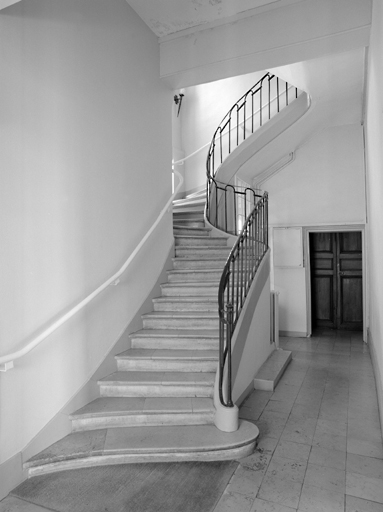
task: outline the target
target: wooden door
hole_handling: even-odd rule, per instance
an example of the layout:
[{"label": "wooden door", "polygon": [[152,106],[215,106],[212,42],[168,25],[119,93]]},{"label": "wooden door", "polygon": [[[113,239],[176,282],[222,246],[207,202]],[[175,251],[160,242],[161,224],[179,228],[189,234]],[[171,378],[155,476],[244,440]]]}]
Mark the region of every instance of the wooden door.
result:
[{"label": "wooden door", "polygon": [[362,240],[360,232],[344,232],[338,233],[321,232],[310,234],[311,295],[312,307],[312,322],[313,328],[325,328],[362,330],[363,324],[363,304],[362,297],[363,293],[362,276]]}]

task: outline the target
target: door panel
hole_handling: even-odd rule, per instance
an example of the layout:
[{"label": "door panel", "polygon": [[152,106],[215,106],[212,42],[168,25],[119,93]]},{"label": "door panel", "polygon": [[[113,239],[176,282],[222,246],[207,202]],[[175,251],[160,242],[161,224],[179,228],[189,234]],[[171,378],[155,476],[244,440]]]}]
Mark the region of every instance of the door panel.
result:
[{"label": "door panel", "polygon": [[338,329],[348,329],[361,330],[363,322],[363,303],[362,298],[363,294],[362,273],[362,240],[360,232],[351,232],[337,233],[326,232],[322,233],[310,233],[310,240],[311,287],[312,291],[312,319],[313,327],[322,327]]}]

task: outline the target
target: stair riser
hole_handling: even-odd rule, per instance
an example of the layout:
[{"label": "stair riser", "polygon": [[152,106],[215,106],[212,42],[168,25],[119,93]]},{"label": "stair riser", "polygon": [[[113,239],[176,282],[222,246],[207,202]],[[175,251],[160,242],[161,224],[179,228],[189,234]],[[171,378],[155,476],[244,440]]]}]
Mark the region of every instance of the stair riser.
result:
[{"label": "stair riser", "polygon": [[181,219],[174,222],[178,224],[178,225],[182,225],[186,227],[197,228],[203,228],[205,224],[204,221],[199,221],[181,220]]},{"label": "stair riser", "polygon": [[178,338],[153,338],[149,337],[147,338],[133,338],[131,342],[132,348],[141,349],[166,349],[173,350],[171,349],[194,350],[218,350],[219,344],[219,339],[200,339]]},{"label": "stair riser", "polygon": [[181,228],[177,227],[173,229],[174,235],[179,236],[200,236],[209,237],[210,230],[198,229],[187,229],[188,226],[184,228]]},{"label": "stair riser", "polygon": [[212,247],[227,247],[227,242],[225,238],[213,238],[204,236],[200,238],[196,237],[192,235],[188,235],[187,237],[180,236],[175,237],[175,244],[178,248],[178,246],[204,246],[208,245]]},{"label": "stair riser", "polygon": [[154,311],[161,311],[197,312],[216,312],[218,309],[218,301],[211,302],[207,303],[203,302],[190,302],[184,303],[182,302],[173,301],[169,302],[154,303]]},{"label": "stair riser", "polygon": [[196,319],[180,318],[166,318],[162,319],[150,318],[143,318],[143,325],[144,329],[211,329],[219,329],[218,313],[217,315],[217,319],[213,318],[214,319],[203,319],[194,318]]},{"label": "stair riser", "polygon": [[215,286],[197,287],[188,287],[187,285],[180,287],[172,286],[162,287],[162,296],[167,297],[188,296],[192,297],[195,296],[197,297],[214,295],[218,293],[218,282]]},{"label": "stair riser", "polygon": [[203,413],[172,413],[150,414],[137,414],[125,416],[107,416],[100,418],[88,418],[72,420],[72,431],[77,432],[101,429],[125,427],[150,426],[185,425],[200,425],[213,424],[214,420],[214,412],[205,412]]},{"label": "stair riser", "polygon": [[169,272],[168,277],[168,283],[179,282],[203,282],[207,280],[215,280],[219,281],[222,275],[222,271],[220,270],[218,271],[212,271],[207,273],[195,271],[190,272],[174,273]]},{"label": "stair riser", "polygon": [[175,251],[176,257],[190,258],[194,260],[202,257],[217,257],[222,259],[227,258],[230,252],[230,247],[211,247],[207,248],[202,246],[199,248],[184,246],[179,246],[179,245],[175,247]]},{"label": "stair riser", "polygon": [[164,371],[171,372],[216,372],[218,360],[203,361],[199,360],[191,361],[161,360],[117,360],[117,367],[119,371],[156,371],[160,372]]},{"label": "stair riser", "polygon": [[115,385],[100,385],[100,395],[104,397],[198,397],[213,398],[213,386],[185,385]]},{"label": "stair riser", "polygon": [[173,266],[175,270],[188,270],[201,269],[218,268],[223,269],[227,259],[207,260],[186,260],[175,258],[173,261]]}]

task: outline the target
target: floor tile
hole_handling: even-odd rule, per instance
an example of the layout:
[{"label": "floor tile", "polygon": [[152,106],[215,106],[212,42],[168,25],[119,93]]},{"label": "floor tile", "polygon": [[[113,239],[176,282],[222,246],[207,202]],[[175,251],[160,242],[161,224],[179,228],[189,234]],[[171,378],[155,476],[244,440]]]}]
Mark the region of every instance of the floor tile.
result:
[{"label": "floor tile", "polygon": [[340,435],[346,436],[347,432],[347,423],[344,421],[333,421],[319,418],[317,422],[316,429],[315,433],[321,434],[325,434]]},{"label": "floor tile", "polygon": [[357,473],[362,475],[369,476],[383,480],[383,460],[371,457],[363,456],[350,453],[347,456],[346,468],[348,472]]},{"label": "floor tile", "polygon": [[281,439],[278,444],[276,449],[274,453],[275,457],[279,457],[291,459],[304,462],[307,462],[310,454],[311,446]]},{"label": "floor tile", "polygon": [[278,440],[273,438],[261,438],[256,448],[253,453],[247,457],[238,460],[241,466],[246,467],[255,471],[263,472],[263,475],[266,471],[268,466],[278,442]]},{"label": "floor tile", "polygon": [[309,463],[330,468],[345,470],[346,466],[346,451],[335,450],[323,448],[316,446],[312,446],[309,459]]},{"label": "floor tile", "polygon": [[346,494],[368,500],[376,502],[383,504],[383,487],[381,478],[376,478],[365,476],[360,474],[347,472],[346,477]]},{"label": "floor tile", "polygon": [[367,456],[379,458],[383,458],[383,445],[381,441],[370,440],[366,439],[361,439],[347,438],[347,452],[350,453]]},{"label": "floor tile", "polygon": [[294,512],[297,510],[294,508],[286,507],[286,506],[271,502],[258,499],[255,499],[252,507],[250,512]]},{"label": "floor tile", "polygon": [[240,465],[235,472],[227,487],[227,492],[231,493],[235,493],[242,494],[251,498],[255,498],[257,494],[263,479],[263,474],[259,471],[255,471],[246,467]]},{"label": "floor tile", "polygon": [[347,438],[346,436],[330,434],[318,432],[319,433],[315,433],[312,443],[313,445],[318,447],[327,449],[332,450],[346,451],[347,445]]},{"label": "floor tile", "polygon": [[286,479],[281,479],[274,475],[270,474],[265,476],[257,497],[266,501],[269,501],[287,506],[296,509],[298,505],[302,487],[301,482],[294,481]]},{"label": "floor tile", "polygon": [[312,418],[302,418],[290,417],[283,432],[281,436],[282,439],[299,443],[307,444],[311,444],[315,432],[317,420]]},{"label": "floor tile", "polygon": [[313,464],[309,463],[307,469],[304,481],[305,484],[315,486],[329,491],[343,493],[344,495],[345,489],[345,478],[346,474],[344,470],[326,467]]},{"label": "floor tile", "polygon": [[326,489],[322,489],[305,483],[302,489],[301,497],[300,498],[298,512],[344,512],[344,502],[345,500],[344,493],[330,491]]},{"label": "floor tile", "polygon": [[367,500],[362,499],[346,495],[346,505],[345,512],[382,512],[383,508],[381,504]]},{"label": "floor tile", "polygon": [[281,435],[284,429],[289,415],[287,413],[263,412],[259,419],[257,423],[261,436],[272,437],[278,439]]},{"label": "floor tile", "polygon": [[307,465],[306,462],[289,459],[281,457],[277,457],[275,453],[269,465],[265,478],[271,476],[276,478],[280,481],[285,479],[291,481],[298,482],[302,483],[305,477],[306,469]]},{"label": "floor tile", "polygon": [[234,493],[229,493],[225,491],[214,510],[214,512],[250,512],[253,503],[252,499],[240,494]]},{"label": "floor tile", "polygon": [[285,414],[289,414],[291,411],[293,407],[293,403],[292,403],[288,401],[278,400],[270,400],[264,409],[265,412],[275,412]]}]

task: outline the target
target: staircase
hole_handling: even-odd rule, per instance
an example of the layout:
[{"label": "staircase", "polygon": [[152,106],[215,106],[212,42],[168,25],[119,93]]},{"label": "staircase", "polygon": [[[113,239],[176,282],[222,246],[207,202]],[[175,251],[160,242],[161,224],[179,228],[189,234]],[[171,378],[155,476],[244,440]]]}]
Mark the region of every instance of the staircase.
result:
[{"label": "staircase", "polygon": [[117,371],[99,380],[100,397],[70,415],[72,433],[25,463],[29,476],[54,471],[105,464],[152,461],[193,460],[219,460],[236,458],[250,454],[253,450],[259,430],[252,423],[241,421],[238,431],[230,433],[221,432],[214,426],[215,410],[213,400],[218,358],[219,328],[217,293],[223,267],[230,251],[225,237],[212,237],[204,221],[205,194],[197,194],[175,202],[173,213],[175,252],[172,270],[168,272],[168,281],[161,285],[161,296],[153,300],[153,311],[142,316],[143,329],[131,334],[131,347],[115,357]]}]

